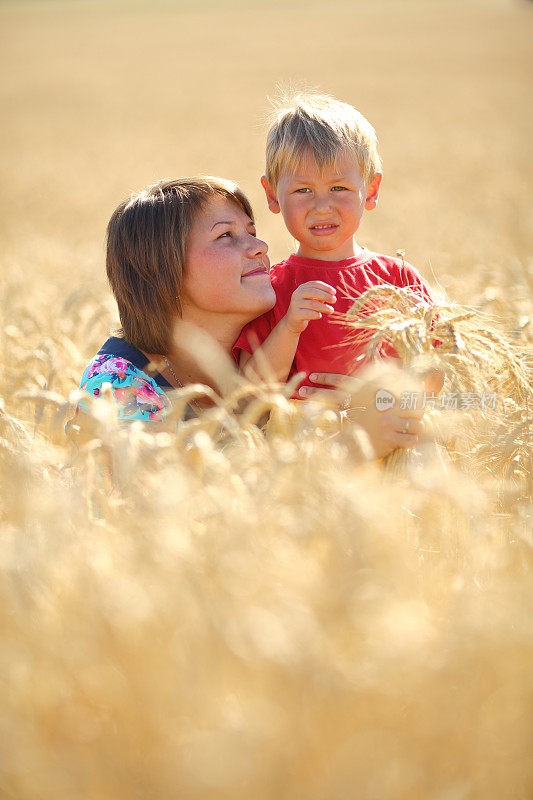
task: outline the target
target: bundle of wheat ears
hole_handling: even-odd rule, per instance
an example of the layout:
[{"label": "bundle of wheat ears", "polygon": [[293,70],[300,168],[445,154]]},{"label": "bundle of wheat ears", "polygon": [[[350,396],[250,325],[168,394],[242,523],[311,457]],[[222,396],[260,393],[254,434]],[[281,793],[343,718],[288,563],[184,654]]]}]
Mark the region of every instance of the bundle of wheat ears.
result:
[{"label": "bundle of wheat ears", "polygon": [[[446,376],[441,397],[425,396],[426,408],[437,431],[443,433],[446,414],[451,410],[462,411],[470,425],[471,451],[468,456],[484,459],[489,469],[499,475],[519,475],[528,480],[531,494],[531,445],[533,357],[530,345],[517,343],[529,320],[524,317],[514,335],[505,334],[496,327],[496,321],[487,314],[451,303],[436,303],[430,306],[407,288],[380,285],[366,291],[354,302],[343,323],[348,325],[347,339],[358,350],[362,349],[369,360],[376,356],[385,342],[393,347],[406,369],[419,376],[432,368],[440,368]],[[395,467],[409,456],[407,451],[396,450],[387,460],[388,466]]]}]

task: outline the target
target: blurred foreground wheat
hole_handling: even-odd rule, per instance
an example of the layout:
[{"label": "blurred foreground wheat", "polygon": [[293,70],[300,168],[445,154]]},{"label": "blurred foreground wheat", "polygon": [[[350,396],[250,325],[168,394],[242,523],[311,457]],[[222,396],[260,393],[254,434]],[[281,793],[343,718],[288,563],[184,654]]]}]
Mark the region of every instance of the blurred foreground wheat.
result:
[{"label": "blurred foreground wheat", "polygon": [[[157,432],[134,423],[120,428],[106,395],[92,403],[91,430],[73,446],[62,431],[78,397],[74,391],[88,355],[97,349],[111,318],[87,293],[77,293],[52,314],[11,293],[4,297],[0,424],[0,471],[3,486],[0,523],[0,607],[3,684],[3,796],[23,799],[215,798],[341,800],[526,800],[533,795],[532,747],[533,559],[531,520],[531,400],[527,392],[531,348],[524,323],[513,341],[501,331],[497,342],[454,310],[442,308],[432,334],[447,342],[442,352],[451,384],[462,390],[480,388],[488,342],[493,341],[493,381],[502,398],[497,418],[477,410],[452,413],[449,465],[445,468],[424,446],[397,482],[365,458],[365,439],[352,425],[337,426],[333,412],[313,404],[293,405],[275,387],[240,387],[199,420]],[[272,408],[276,423],[265,436],[252,424]],[[113,463],[115,488],[102,484],[101,464]],[[249,402],[241,416],[233,410],[244,397]]]}]

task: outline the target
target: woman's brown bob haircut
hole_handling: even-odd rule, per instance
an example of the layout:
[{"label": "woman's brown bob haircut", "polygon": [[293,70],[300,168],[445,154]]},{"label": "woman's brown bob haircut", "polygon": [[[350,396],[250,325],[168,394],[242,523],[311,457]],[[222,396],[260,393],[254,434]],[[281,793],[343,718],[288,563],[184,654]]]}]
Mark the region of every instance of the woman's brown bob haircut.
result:
[{"label": "woman's brown bob haircut", "polygon": [[253,213],[248,199],[234,183],[218,178],[189,178],[161,181],[143,190],[118,206],[108,223],[106,266],[108,279],[117,302],[123,335],[127,342],[145,352],[164,355],[171,350],[173,320],[181,314],[180,293],[186,262],[188,238],[197,215],[213,197],[220,196],[234,202],[253,220]]}]

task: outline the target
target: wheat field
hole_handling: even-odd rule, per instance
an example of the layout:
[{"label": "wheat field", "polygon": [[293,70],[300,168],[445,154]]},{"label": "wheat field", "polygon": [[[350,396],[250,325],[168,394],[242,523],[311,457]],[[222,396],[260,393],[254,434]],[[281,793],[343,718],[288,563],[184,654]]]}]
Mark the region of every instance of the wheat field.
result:
[{"label": "wheat field", "polygon": [[[1,353],[0,358],[0,661],[2,690],[0,795],[18,800],[527,800],[533,797],[533,644],[532,315],[531,131],[532,4],[524,0],[418,0],[248,1],[5,1],[0,3],[2,124],[0,160]],[[66,435],[82,370],[116,323],[116,310],[104,280],[103,236],[110,213],[131,192],[161,177],[202,173],[234,178],[249,195],[274,262],[293,247],[278,218],[269,214],[260,189],[268,96],[290,83],[320,88],[356,105],[376,126],[385,169],[381,205],[364,219],[359,241],[384,253],[402,249],[439,293],[441,356],[448,391],[495,394],[496,407],[428,412],[436,437],[405,457],[374,463],[363,433],[318,404],[291,405],[282,386],[250,387],[226,369],[217,405],[201,419],[170,429],[121,428],[106,394],[92,403],[85,429]],[[428,321],[396,298],[367,324],[393,340],[413,369],[427,356]],[[254,424],[267,410],[272,416],[265,435]],[[102,481],[102,465],[112,464],[112,478]]]}]

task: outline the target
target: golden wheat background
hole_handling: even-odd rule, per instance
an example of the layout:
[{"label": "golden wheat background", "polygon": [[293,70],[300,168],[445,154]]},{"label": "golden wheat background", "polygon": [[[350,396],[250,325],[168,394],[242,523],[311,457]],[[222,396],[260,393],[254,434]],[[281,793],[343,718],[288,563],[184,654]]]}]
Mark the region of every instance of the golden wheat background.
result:
[{"label": "golden wheat background", "polygon": [[[531,443],[531,207],[531,3],[518,0],[417,0],[245,2],[4,2],[0,3],[1,61],[0,241],[2,338],[0,360],[0,601],[3,751],[0,795],[20,800],[122,800],[148,797],[164,800],[529,800],[533,795],[533,595]],[[160,177],[201,173],[233,178],[250,195],[273,261],[284,257],[292,245],[278,218],[268,214],[260,189],[268,95],[291,83],[320,88],[356,105],[373,122],[380,137],[385,176],[379,208],[364,220],[359,241],[385,253],[402,248],[427,279],[485,314],[453,323],[447,345],[450,389],[499,389],[498,414],[464,411],[440,416],[449,452],[445,464],[428,444],[397,477],[365,462],[365,440],[350,425],[335,433],[336,418],[322,408],[292,408],[278,391],[264,387],[244,420],[233,413],[231,395],[205,421],[154,435],[135,426],[121,431],[105,396],[92,406],[92,430],[73,447],[62,432],[82,370],[106,336],[116,314],[104,281],[103,236],[107,219],[123,196]],[[266,438],[248,423],[272,407],[274,424]],[[113,462],[115,489],[101,485],[101,464]]]}]

